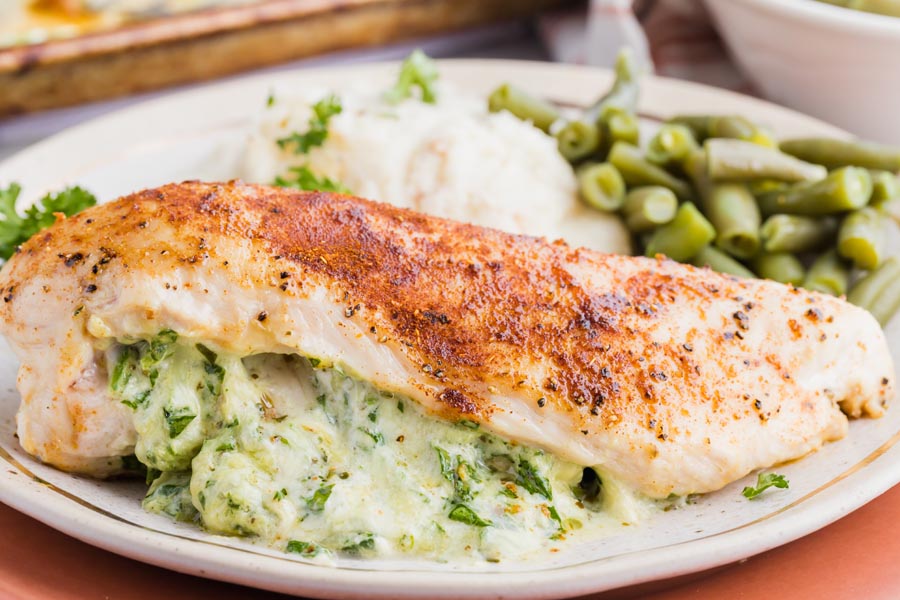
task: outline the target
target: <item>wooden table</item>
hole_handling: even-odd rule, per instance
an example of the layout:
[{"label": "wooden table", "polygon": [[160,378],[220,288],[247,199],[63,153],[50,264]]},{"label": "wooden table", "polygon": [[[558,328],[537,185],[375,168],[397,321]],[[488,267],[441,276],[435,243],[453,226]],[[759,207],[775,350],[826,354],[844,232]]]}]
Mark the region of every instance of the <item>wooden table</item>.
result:
[{"label": "wooden table", "polygon": [[[643,598],[649,600],[737,600],[776,597],[780,600],[816,598],[834,600],[853,599],[884,600],[900,598],[900,568],[895,564],[900,556],[900,490],[898,486],[859,510],[826,528],[790,544],[690,581],[668,582],[598,596],[594,598]],[[147,598],[150,590],[154,597],[170,600],[194,600],[200,598],[277,600],[285,596],[180,574],[140,563],[93,547],[62,534],[0,503],[0,598],[22,600],[85,600],[90,599],[135,600]]]}]

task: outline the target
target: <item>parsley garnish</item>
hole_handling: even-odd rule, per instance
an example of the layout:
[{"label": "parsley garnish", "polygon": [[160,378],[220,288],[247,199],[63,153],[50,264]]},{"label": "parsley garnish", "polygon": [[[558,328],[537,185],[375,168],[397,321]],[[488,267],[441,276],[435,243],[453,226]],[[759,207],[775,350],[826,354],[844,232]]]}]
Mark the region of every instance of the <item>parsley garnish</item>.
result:
[{"label": "parsley garnish", "polygon": [[742,492],[743,496],[749,499],[754,499],[767,489],[771,487],[786,489],[789,487],[789,481],[782,475],[774,473],[758,473],[757,483],[755,487],[745,487]]},{"label": "parsley garnish", "polygon": [[335,95],[330,95],[315,103],[312,108],[313,114],[308,121],[308,130],[304,133],[293,132],[288,136],[277,140],[278,146],[283,149],[291,146],[295,154],[306,154],[311,149],[322,145],[328,135],[328,124],[332,116],[342,113],[342,106],[340,100]]},{"label": "parsley garnish", "polygon": [[48,227],[56,222],[55,212],[71,216],[96,204],[96,198],[81,187],[70,187],[56,194],[47,194],[37,203],[27,208],[23,217],[16,212],[15,205],[22,188],[16,183],[12,183],[6,189],[0,188],[0,214],[4,218],[0,223],[0,258],[7,259],[14,253],[17,247],[38,232]]},{"label": "parsley garnish", "polygon": [[315,175],[306,165],[289,168],[291,175],[276,177],[274,184],[276,186],[309,191],[322,191],[348,194],[352,192],[339,182],[324,176],[320,177]]},{"label": "parsley garnish", "polygon": [[423,51],[416,49],[403,62],[395,85],[385,93],[385,98],[388,102],[397,103],[405,99],[413,97],[413,88],[418,87],[421,94],[421,101],[432,104],[436,102],[436,97],[435,83],[438,78],[436,64]]}]

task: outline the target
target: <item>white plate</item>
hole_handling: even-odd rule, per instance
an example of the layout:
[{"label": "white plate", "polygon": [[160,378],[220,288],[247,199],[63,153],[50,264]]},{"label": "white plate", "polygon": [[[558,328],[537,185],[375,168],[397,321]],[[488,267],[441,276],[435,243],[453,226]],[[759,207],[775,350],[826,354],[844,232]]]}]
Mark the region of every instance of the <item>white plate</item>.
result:
[{"label": "white plate", "polygon": [[[848,438],[800,461],[779,468],[791,482],[790,490],[769,493],[750,503],[739,494],[749,478],[700,499],[696,504],[660,515],[591,544],[564,549],[539,565],[499,564],[471,571],[418,562],[347,562],[336,568],[313,566],[237,539],[214,536],[141,510],[142,485],[132,482],[98,482],[65,474],[37,463],[21,451],[14,437],[14,414],[19,400],[15,388],[15,361],[5,344],[0,346],[0,441],[0,500],[66,533],[108,550],[175,570],[283,592],[324,597],[502,597],[540,598],[579,595],[683,574],[729,563],[787,542],[834,521],[900,481],[900,471],[893,465],[900,460],[900,410],[893,406],[883,419],[853,422]],[[362,80],[385,87],[397,68],[389,64],[272,74],[207,87],[130,108],[74,128],[30,148],[0,165],[0,184],[16,180],[24,185],[26,202],[67,184],[80,183],[106,200],[140,188],[188,178],[227,178],[235,169],[237,153],[251,119],[261,109],[271,88],[284,91],[309,86],[339,89],[348,82]],[[610,74],[592,69],[503,61],[443,61],[441,76],[482,95],[504,80],[563,101],[587,104],[610,83]],[[662,117],[681,112],[742,113],[770,126],[781,135],[815,134],[844,135],[828,125],[757,100],[682,82],[647,77],[643,86],[642,113]],[[894,356],[900,348],[900,322],[888,331]]]}]

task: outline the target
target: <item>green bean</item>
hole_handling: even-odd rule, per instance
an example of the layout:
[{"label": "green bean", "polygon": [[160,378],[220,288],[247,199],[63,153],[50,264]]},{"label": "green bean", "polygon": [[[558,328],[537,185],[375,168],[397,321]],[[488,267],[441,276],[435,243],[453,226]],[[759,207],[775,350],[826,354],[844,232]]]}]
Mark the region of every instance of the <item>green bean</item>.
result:
[{"label": "green bean", "polygon": [[611,145],[618,141],[626,142],[631,144],[638,145],[640,140],[639,121],[637,116],[633,113],[625,112],[614,108],[606,111],[600,120],[604,133],[609,133],[604,140]]},{"label": "green bean", "polygon": [[879,322],[883,326],[887,325],[891,318],[900,308],[900,260],[894,257],[885,260],[878,268],[856,282],[847,297],[848,301],[869,311]]},{"label": "green bean", "polygon": [[560,118],[559,112],[554,105],[523,90],[508,83],[504,83],[494,90],[489,97],[488,104],[490,112],[498,112],[505,110],[524,121],[530,121],[537,127],[545,132],[549,133],[551,125]]},{"label": "green bean", "polygon": [[600,147],[601,140],[600,131],[595,123],[579,120],[566,122],[555,134],[557,140],[559,152],[570,162],[575,162],[588,157],[596,152]]},{"label": "green bean", "polygon": [[842,213],[861,208],[868,203],[872,190],[872,182],[868,170],[856,167],[847,167],[834,171],[821,181],[794,185],[784,191],[763,194],[757,198],[762,212],[766,216],[778,213],[809,215],[822,215]]},{"label": "green bean", "polygon": [[900,171],[900,148],[860,141],[853,141],[825,138],[804,138],[783,141],[780,145],[782,151],[803,160],[825,166],[829,169],[833,169],[846,166],[854,166],[894,172]]},{"label": "green bean", "polygon": [[648,185],[659,185],[670,189],[682,200],[690,200],[693,195],[690,186],[685,182],[675,177],[663,169],[648,162],[643,156],[639,148],[625,142],[616,142],[611,149],[607,160],[615,166],[622,175],[626,183],[633,186]]},{"label": "green bean", "polygon": [[692,203],[688,202],[681,205],[672,221],[656,229],[651,236],[646,246],[646,255],[652,257],[661,254],[679,262],[686,262],[696,255],[715,238],[715,230],[709,222]]},{"label": "green bean", "polygon": [[870,203],[876,205],[895,198],[900,198],[900,178],[895,174],[885,171],[871,171],[873,185],[873,189]]},{"label": "green bean", "polygon": [[639,74],[632,51],[626,47],[618,53],[615,68],[615,79],[610,89],[593,105],[586,110],[584,119],[589,122],[597,123],[608,108],[615,108],[627,113],[636,113],[639,94]]},{"label": "green bean", "polygon": [[659,166],[681,165],[688,159],[689,155],[699,147],[697,142],[691,130],[684,125],[676,124],[664,124],[650,142],[646,151],[646,157],[648,161]]},{"label": "green bean", "polygon": [[608,163],[593,163],[580,167],[577,172],[580,193],[585,202],[592,207],[603,211],[610,212],[617,210],[622,206],[625,196],[626,187],[621,175],[615,167]]},{"label": "green bean", "polygon": [[709,174],[712,180],[751,181],[761,179],[773,179],[792,182],[820,180],[828,174],[824,167],[804,162],[777,150],[742,140],[713,138],[705,141]]},{"label": "green bean", "polygon": [[760,248],[760,236],[759,232],[761,217],[756,201],[745,185],[739,184],[716,184],[711,187],[708,196],[703,199],[704,212],[717,231],[716,246],[734,257],[745,259],[754,256]]},{"label": "green bean", "polygon": [[846,4],[848,8],[887,16],[900,17],[900,0],[849,0]]},{"label": "green bean", "polygon": [[762,252],[754,258],[751,264],[754,270],[760,278],[768,279],[782,283],[788,283],[799,286],[804,282],[806,271],[801,261],[793,254],[786,252],[778,252],[774,253]]},{"label": "green bean", "polygon": [[763,248],[766,252],[775,253],[783,252],[800,253],[820,249],[834,239],[837,229],[837,222],[831,218],[818,218],[795,215],[776,214],[767,218],[760,228]]},{"label": "green bean", "polygon": [[837,246],[838,252],[842,257],[852,260],[855,266],[862,269],[869,270],[876,268],[883,259],[887,241],[886,218],[884,214],[876,209],[868,207],[849,214],[844,220],[839,230]]},{"label": "green bean", "polygon": [[846,294],[850,273],[849,266],[840,258],[835,250],[829,250],[813,262],[802,285],[806,289],[838,296]]},{"label": "green bean", "polygon": [[755,181],[747,182],[748,188],[755,197],[772,192],[779,192],[787,190],[792,184],[780,181],[764,179]]},{"label": "green bean", "polygon": [[707,245],[698,252],[691,261],[691,264],[698,267],[708,267],[714,271],[744,278],[754,278],[755,274],[726,253],[720,251],[712,246]]},{"label": "green bean", "polygon": [[636,234],[646,232],[671,221],[675,216],[678,206],[677,196],[669,189],[659,186],[636,187],[628,193],[622,207],[622,215],[629,230]]},{"label": "green bean", "polygon": [[704,141],[709,138],[724,138],[739,139],[768,146],[772,146],[774,142],[770,134],[744,117],[736,115],[681,115],[667,120],[668,124],[682,125],[690,129],[698,141]]}]

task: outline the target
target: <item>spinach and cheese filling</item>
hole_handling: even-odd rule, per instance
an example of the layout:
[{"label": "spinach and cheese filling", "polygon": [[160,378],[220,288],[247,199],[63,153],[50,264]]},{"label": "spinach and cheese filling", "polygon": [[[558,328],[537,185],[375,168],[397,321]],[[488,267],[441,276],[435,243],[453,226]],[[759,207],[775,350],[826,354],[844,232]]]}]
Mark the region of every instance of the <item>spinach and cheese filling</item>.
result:
[{"label": "spinach and cheese filling", "polygon": [[145,466],[150,487],[142,506],[147,510],[197,524],[214,533],[254,537],[271,546],[307,558],[328,559],[338,555],[361,556],[415,555],[438,560],[469,558],[492,561],[523,557],[563,540],[584,526],[603,521],[601,482],[594,472],[540,451],[504,440],[467,421],[451,423],[429,416],[413,401],[379,390],[331,365],[293,355],[265,354],[243,357],[217,354],[202,345],[184,342],[173,331],[163,331],[150,341],[115,345],[107,351],[111,390],[131,410],[138,436],[134,456]]}]

